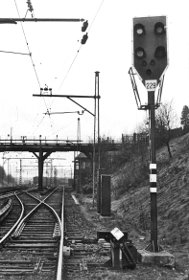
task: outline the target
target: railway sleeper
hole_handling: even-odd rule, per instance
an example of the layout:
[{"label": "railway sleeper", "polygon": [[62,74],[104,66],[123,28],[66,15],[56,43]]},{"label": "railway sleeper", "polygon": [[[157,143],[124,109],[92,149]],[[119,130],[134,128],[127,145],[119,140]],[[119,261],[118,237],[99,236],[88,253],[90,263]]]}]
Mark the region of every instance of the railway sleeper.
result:
[{"label": "railway sleeper", "polygon": [[8,263],[15,264],[13,263],[20,264],[32,264],[30,260],[0,260],[0,265],[3,264],[10,264]]},{"label": "railway sleeper", "polygon": [[53,227],[54,225],[54,223],[46,222],[47,223],[42,222],[44,223],[40,222],[40,223],[37,222],[33,223],[35,222],[32,223],[28,222],[27,225],[28,228],[34,228],[32,227],[37,226],[39,228]]},{"label": "railway sleeper", "polygon": [[[22,236],[20,240],[23,242],[31,242],[32,244],[33,240],[36,240],[38,242],[43,242],[44,239],[47,243],[52,241],[50,240],[53,240],[57,241],[59,239],[53,239],[52,236],[53,235],[29,235],[25,236]],[[14,240],[16,240],[15,238]]]},{"label": "railway sleeper", "polygon": [[[19,239],[15,241],[15,244],[19,244],[20,242],[20,244],[27,243],[32,244],[32,243],[34,244],[39,243],[39,239],[28,239],[24,240]],[[45,239],[41,240],[40,239],[40,243],[50,243],[58,245],[57,244],[57,240],[49,239],[43,240]]]},{"label": "railway sleeper", "polygon": [[[38,224],[42,225],[45,224],[43,223],[54,224],[54,221],[50,220],[49,219],[40,217],[40,220],[37,220],[39,217],[40,216],[36,217],[36,219],[30,220],[29,219],[28,224]],[[50,216],[49,218],[51,218]]]},{"label": "railway sleeper", "polygon": [[34,274],[34,273],[33,269],[21,269],[17,270],[13,269],[6,270],[8,269],[3,269],[5,270],[1,270],[1,275],[11,276],[12,275],[17,275],[30,274]]},{"label": "railway sleeper", "polygon": [[23,265],[18,264],[20,265],[18,265],[14,264],[16,265],[12,265],[10,262],[10,265],[2,266],[0,266],[1,273],[3,270],[7,270],[5,271],[10,270],[8,271],[12,270],[10,271],[15,270],[13,271],[17,270],[19,271],[20,269],[24,269],[22,270],[27,269],[34,270],[35,266],[34,264],[30,265],[31,264]]},{"label": "railway sleeper", "polygon": [[57,246],[57,244],[45,243],[39,242],[37,243],[12,243],[8,245],[8,248],[16,248],[14,247],[19,248],[56,248]]},{"label": "railway sleeper", "polygon": [[[29,275],[34,275],[39,272],[34,269],[27,269],[23,268],[25,269],[19,268],[21,269],[4,269],[1,271],[1,275],[12,276],[12,275],[19,276],[23,276],[28,274]],[[53,271],[54,273],[54,268],[47,268],[43,269],[43,267],[40,272],[46,273],[47,272],[51,272]]]},{"label": "railway sleeper", "polygon": [[29,233],[28,231],[30,230],[25,230],[27,231],[23,232],[21,236],[30,236],[28,237],[33,236],[35,236],[40,238],[40,236],[44,236],[42,237],[48,236],[46,237],[50,239],[53,235],[53,229],[50,233],[50,231],[47,232],[43,231],[32,231],[31,229]]},{"label": "railway sleeper", "polygon": [[42,234],[44,235],[48,235],[52,236],[53,235],[54,227],[50,228],[36,229],[34,228],[36,227],[34,227],[30,229],[26,228],[23,232],[23,234],[28,235],[37,234],[35,235],[39,234],[38,235]]}]

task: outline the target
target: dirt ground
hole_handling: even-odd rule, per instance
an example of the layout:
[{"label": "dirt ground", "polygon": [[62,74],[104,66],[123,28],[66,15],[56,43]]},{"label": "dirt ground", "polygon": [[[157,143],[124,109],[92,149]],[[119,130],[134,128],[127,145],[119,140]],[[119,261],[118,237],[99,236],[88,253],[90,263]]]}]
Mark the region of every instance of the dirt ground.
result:
[{"label": "dirt ground", "polygon": [[[135,270],[127,270],[116,272],[118,271],[110,271],[103,275],[94,275],[94,279],[122,279],[139,280],[137,279],[146,280],[185,280],[189,279],[189,249],[179,246],[167,246],[166,250],[173,254],[175,258],[175,265],[172,267],[160,267],[156,265],[145,265],[138,263]],[[141,235],[141,233],[137,231],[137,229],[133,228],[131,224],[127,223],[125,219],[118,216],[112,212],[110,217],[102,217],[98,212],[97,214],[96,205],[93,207],[92,199],[89,195],[85,196],[76,194],[75,195],[78,199],[80,203],[80,208],[86,220],[91,223],[91,236],[95,238],[98,231],[111,231],[114,227],[118,227],[120,230],[128,232],[129,239],[131,239],[137,249],[145,248],[148,242],[149,237],[149,233]]]}]

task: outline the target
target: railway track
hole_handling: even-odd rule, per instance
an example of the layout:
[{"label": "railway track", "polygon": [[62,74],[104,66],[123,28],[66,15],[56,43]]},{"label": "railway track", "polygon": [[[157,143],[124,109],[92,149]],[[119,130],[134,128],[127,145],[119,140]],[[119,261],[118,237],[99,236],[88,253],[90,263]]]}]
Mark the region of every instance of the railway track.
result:
[{"label": "railway track", "polygon": [[[1,246],[10,235],[16,227],[19,222],[23,216],[24,214],[24,210],[22,202],[16,194],[17,193],[13,193],[11,196],[11,200],[10,198],[11,204],[7,212],[9,212],[6,217],[1,219],[0,230],[0,244]],[[4,196],[3,199],[5,199]]]},{"label": "railway track", "polygon": [[[62,224],[60,219],[62,207],[62,188],[58,188],[52,192],[47,196],[42,196],[34,193],[32,194],[25,192],[17,196],[24,203],[24,216],[17,226],[13,233],[11,233],[6,241],[2,245],[0,257],[0,279],[47,279],[61,279],[61,265],[62,249],[59,247],[63,245]],[[13,207],[12,213],[16,213],[17,209]],[[8,228],[8,219],[6,223]]]}]

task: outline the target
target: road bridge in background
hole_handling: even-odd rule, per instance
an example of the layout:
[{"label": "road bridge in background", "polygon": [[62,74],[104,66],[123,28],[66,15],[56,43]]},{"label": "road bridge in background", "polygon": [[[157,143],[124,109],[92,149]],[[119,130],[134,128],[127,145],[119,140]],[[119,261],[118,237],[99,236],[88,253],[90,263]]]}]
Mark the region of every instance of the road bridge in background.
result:
[{"label": "road bridge in background", "polygon": [[93,143],[85,143],[81,141],[75,140],[61,140],[57,138],[58,139],[41,139],[43,138],[35,139],[28,139],[28,138],[24,136],[20,138],[22,139],[0,139],[0,152],[6,152],[4,151],[13,152],[30,152],[35,153],[40,151],[41,150],[46,153],[61,152],[79,151],[89,155],[93,150]]},{"label": "road bridge in background", "polygon": [[[39,137],[38,139],[29,139],[25,136],[23,136],[19,139],[15,139],[11,138],[5,139],[0,139],[0,152],[31,152],[35,155],[38,160],[38,179],[39,191],[43,190],[43,168],[44,162],[52,153],[57,152],[72,152],[76,151],[84,153],[87,157],[92,158],[93,154],[94,146],[93,142],[84,142],[76,140],[62,140],[57,138],[55,139],[48,139]],[[103,142],[103,150],[110,151],[117,150],[116,143],[107,142],[104,146]],[[96,145],[97,147],[98,143],[94,145]]]}]

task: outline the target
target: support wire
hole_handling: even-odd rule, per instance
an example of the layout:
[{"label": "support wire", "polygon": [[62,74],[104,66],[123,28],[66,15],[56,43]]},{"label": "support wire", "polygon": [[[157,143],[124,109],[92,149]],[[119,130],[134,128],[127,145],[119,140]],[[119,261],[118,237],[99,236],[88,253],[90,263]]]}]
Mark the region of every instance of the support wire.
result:
[{"label": "support wire", "polygon": [[[32,55],[29,45],[26,35],[22,22],[20,22],[21,26],[25,41],[29,54],[31,61],[34,72],[40,89],[41,87],[41,86],[39,78],[35,65],[34,61],[32,57]],[[14,0],[15,5],[19,18],[21,18],[20,15],[17,3],[16,4],[16,0]],[[44,98],[43,99],[47,110],[48,112],[48,107]],[[50,115],[49,116],[51,123],[51,129],[53,125],[52,122]],[[27,13],[26,14],[27,16]]]},{"label": "support wire", "polygon": [[[29,52],[32,65],[34,71],[39,87],[41,87],[38,74],[33,60],[32,55],[27,39],[26,34],[24,30],[22,22],[20,22],[23,33],[25,40],[28,51]],[[17,0],[14,0],[15,5],[19,18],[21,18],[20,15],[16,1]]]}]

